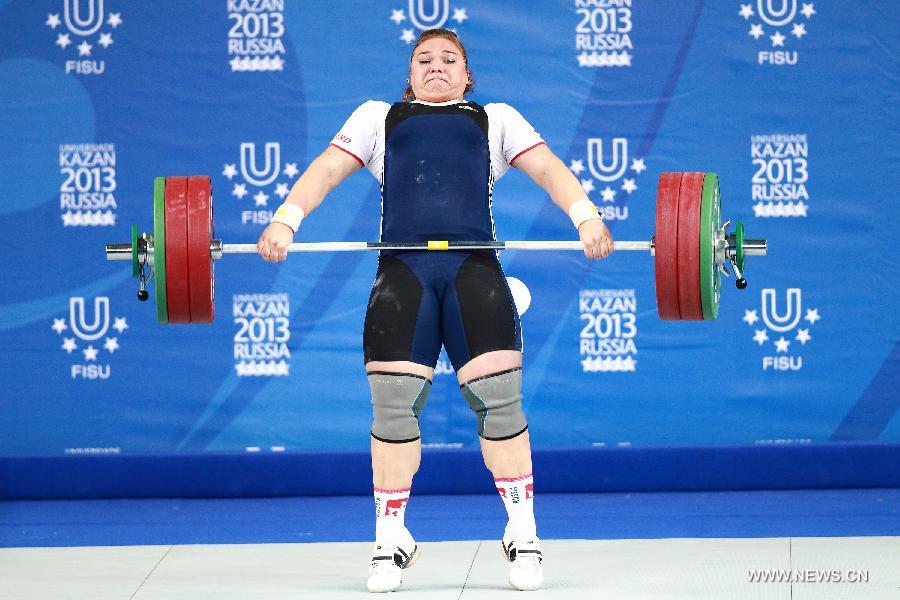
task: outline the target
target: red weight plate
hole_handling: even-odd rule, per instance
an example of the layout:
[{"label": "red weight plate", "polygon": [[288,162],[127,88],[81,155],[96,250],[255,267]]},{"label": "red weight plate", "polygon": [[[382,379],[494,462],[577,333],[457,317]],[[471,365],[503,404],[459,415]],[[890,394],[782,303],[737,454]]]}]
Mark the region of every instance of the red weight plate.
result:
[{"label": "red weight plate", "polygon": [[192,176],[187,179],[187,236],[190,308],[191,323],[212,323],[214,316],[214,291],[213,274],[210,245],[213,235],[213,216],[210,178],[206,176]]},{"label": "red weight plate", "polygon": [[678,246],[677,250],[678,272],[678,294],[682,320],[703,320],[702,303],[700,284],[700,215],[702,199],[702,190],[705,173],[699,172],[683,173],[678,204]]},{"label": "red weight plate", "polygon": [[187,224],[187,177],[167,177],[165,183],[165,209],[166,251],[166,289],[169,323],[187,323],[191,322],[189,287]]},{"label": "red weight plate", "polygon": [[681,318],[678,293],[677,247],[678,209],[678,202],[682,173],[674,172],[665,172],[659,177],[655,232],[655,273],[657,306],[660,319],[669,320],[677,320]]}]

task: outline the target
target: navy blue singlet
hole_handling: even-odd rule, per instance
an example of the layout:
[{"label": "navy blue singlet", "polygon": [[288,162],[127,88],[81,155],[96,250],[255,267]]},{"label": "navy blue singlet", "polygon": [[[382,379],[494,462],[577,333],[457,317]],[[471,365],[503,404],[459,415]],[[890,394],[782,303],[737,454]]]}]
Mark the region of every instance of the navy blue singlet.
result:
[{"label": "navy blue singlet", "polygon": [[[477,355],[494,350],[522,350],[519,318],[496,253],[488,251],[383,251],[367,311],[364,335],[365,362],[406,360],[434,367],[443,343],[450,359],[456,370]],[[483,107],[470,101],[453,105],[438,106],[398,102],[390,108],[385,121],[385,151],[382,193],[382,242],[417,242],[433,240],[482,241],[495,239],[490,211],[492,185],[487,114]]]}]

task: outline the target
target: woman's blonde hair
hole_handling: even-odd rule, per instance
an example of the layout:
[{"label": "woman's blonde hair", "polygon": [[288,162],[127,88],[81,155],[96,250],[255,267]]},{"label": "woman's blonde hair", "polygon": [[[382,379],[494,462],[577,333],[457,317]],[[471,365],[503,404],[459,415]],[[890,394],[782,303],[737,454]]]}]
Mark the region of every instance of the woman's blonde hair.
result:
[{"label": "woman's blonde hair", "polygon": [[[471,72],[468,67],[468,63],[466,51],[462,43],[455,32],[443,28],[424,30],[418,38],[412,51],[410,62],[412,61],[418,46],[429,39],[438,38],[446,39],[454,43],[459,48],[466,66],[466,70],[469,80],[464,91],[464,94],[474,91],[474,79]],[[408,80],[407,86],[403,94],[402,100],[406,102],[416,99],[411,85]]]}]

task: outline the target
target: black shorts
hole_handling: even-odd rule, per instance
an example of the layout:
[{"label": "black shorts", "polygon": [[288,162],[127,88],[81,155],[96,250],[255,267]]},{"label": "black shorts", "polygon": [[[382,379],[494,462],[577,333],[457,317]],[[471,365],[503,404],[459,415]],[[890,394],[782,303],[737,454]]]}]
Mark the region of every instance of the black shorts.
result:
[{"label": "black shorts", "polygon": [[379,259],[378,269],[367,309],[363,340],[365,361],[409,361],[433,367],[436,363],[443,343],[456,371],[477,355],[496,350],[522,350],[520,320],[503,271],[495,252],[490,250],[471,251],[383,251]]}]

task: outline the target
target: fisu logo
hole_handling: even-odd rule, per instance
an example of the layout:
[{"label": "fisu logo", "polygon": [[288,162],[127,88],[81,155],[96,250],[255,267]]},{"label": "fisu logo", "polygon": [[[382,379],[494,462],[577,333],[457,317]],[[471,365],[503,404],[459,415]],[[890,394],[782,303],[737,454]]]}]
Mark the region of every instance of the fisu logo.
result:
[{"label": "fisu logo", "polygon": [[762,290],[762,299],[761,303],[762,319],[765,325],[770,329],[777,332],[788,332],[798,325],[801,316],[801,290],[797,288],[791,288],[786,291],[786,312],[782,315],[778,314],[776,290],[770,288]]},{"label": "fisu logo", "polygon": [[623,175],[627,167],[628,153],[628,142],[626,138],[612,138],[612,156],[609,164],[604,163],[603,138],[590,138],[587,143],[588,155],[588,166],[591,173],[596,179],[605,182],[617,181]]},{"label": "fisu logo", "polygon": [[446,22],[450,15],[450,11],[449,0],[431,0],[431,10],[426,12],[425,7],[427,0],[409,0],[409,19],[414,26],[422,30],[442,27]]},{"label": "fisu logo", "polygon": [[[105,61],[94,58],[98,51],[96,47],[100,46],[105,51],[114,43],[112,31],[122,24],[121,13],[106,13],[104,0],[63,0],[62,19],[59,13],[49,13],[44,24],[55,32],[62,25],[66,29],[57,33],[55,43],[61,50],[66,51],[70,45],[73,51],[77,51],[78,60],[65,60],[65,72],[86,75],[101,75],[105,70]],[[82,38],[79,45],[72,39],[72,35]],[[110,28],[106,31],[101,31],[105,24]],[[99,36],[95,38],[90,37],[99,32]]]},{"label": "fisu logo", "polygon": [[[389,19],[402,28],[402,34],[399,39],[409,45],[416,39],[416,30],[421,31],[444,27],[451,19],[460,25],[469,18],[466,8],[452,8],[449,0],[409,0],[405,8],[393,9]],[[406,20],[413,26],[408,28],[404,27]]]},{"label": "fisu logo", "polygon": [[72,297],[70,301],[70,325],[74,334],[79,338],[86,341],[91,341],[99,339],[108,331],[110,314],[108,297],[98,297],[94,299],[94,306],[93,319],[90,325],[87,324],[84,297]]},{"label": "fisu logo", "polygon": [[[587,165],[585,168],[585,159],[572,159],[568,168],[578,177],[584,191],[589,197],[597,188],[595,181],[605,186],[599,190],[600,200],[604,203],[615,203],[617,196],[616,185],[629,196],[638,189],[636,182],[637,176],[646,169],[643,158],[630,158],[628,139],[623,137],[613,137],[607,141],[601,137],[592,137],[587,139],[585,149]],[[600,210],[606,220],[623,220],[628,218],[628,206],[601,206]],[[590,178],[581,179],[580,174],[586,170],[591,174]],[[625,177],[629,168],[635,172],[635,177]]]},{"label": "fisu logo", "polygon": [[[230,180],[240,178],[232,184],[231,195],[240,200],[251,193],[257,210],[245,210],[241,212],[241,223],[247,225],[267,225],[271,220],[273,212],[268,206],[273,194],[282,200],[288,195],[290,183],[299,173],[297,163],[283,163],[280,142],[270,141],[259,145],[253,142],[241,142],[239,148],[239,159],[237,163],[225,163],[222,175]],[[254,193],[248,190],[248,185],[258,189]],[[274,189],[262,189],[275,183]],[[277,181],[282,176],[288,180]]]},{"label": "fisu logo", "polygon": [[[93,298],[92,309],[88,307],[84,297],[71,297],[69,303],[69,318],[67,323],[66,318],[55,318],[51,328],[64,339],[60,348],[70,355],[74,354],[81,361],[70,365],[71,378],[76,379],[109,379],[111,372],[111,365],[103,363],[102,349],[112,354],[120,349],[119,338],[109,335],[112,328],[121,336],[128,327],[125,317],[115,317],[111,325],[110,301],[109,297],[101,296]],[[105,336],[103,344],[95,348],[92,343]],[[71,337],[63,333],[69,330],[73,333]],[[81,342],[88,343],[84,348]]]},{"label": "fisu logo", "polygon": [[256,157],[256,144],[248,142],[240,144],[240,157],[241,173],[245,180],[258,187],[269,185],[280,175],[280,144],[276,142],[266,142],[264,148],[265,163],[262,169],[258,168]]},{"label": "fisu logo", "polygon": [[[761,292],[761,300],[760,311],[747,309],[742,320],[752,327],[760,320],[765,327],[761,329],[754,329],[753,340],[762,348],[769,340],[774,344],[775,354],[762,357],[762,370],[767,371],[799,371],[803,365],[803,357],[799,355],[798,346],[793,342],[798,342],[800,346],[804,346],[813,339],[809,331],[821,318],[817,308],[803,308],[801,288],[789,288],[784,292],[783,299],[774,288],[763,288]],[[771,339],[769,333],[778,334],[778,339]],[[807,321],[806,327],[801,327],[801,321]]]},{"label": "fisu logo", "polygon": [[779,27],[793,20],[797,12],[797,0],[780,0],[780,7],[776,10],[773,5],[776,0],[757,0],[757,9],[760,19],[769,25],[775,27]]},{"label": "fisu logo", "polygon": [[64,20],[67,27],[71,32],[83,37],[88,36],[96,32],[103,25],[104,8],[104,4],[103,0],[86,0],[87,8],[87,18],[83,18],[82,14],[82,0],[64,0]]},{"label": "fisu logo", "polygon": [[816,11],[813,2],[804,2],[798,11],[798,0],[757,0],[754,8],[754,3],[741,4],[738,13],[750,26],[746,34],[765,45],[770,45],[771,50],[760,50],[757,54],[757,63],[773,65],[798,65],[799,55],[796,50],[787,50],[786,43],[791,41],[789,36],[794,36],[798,42],[807,34],[806,26]]}]

